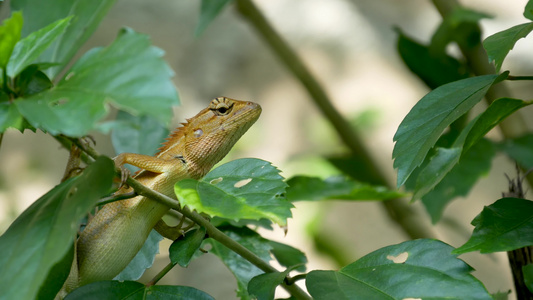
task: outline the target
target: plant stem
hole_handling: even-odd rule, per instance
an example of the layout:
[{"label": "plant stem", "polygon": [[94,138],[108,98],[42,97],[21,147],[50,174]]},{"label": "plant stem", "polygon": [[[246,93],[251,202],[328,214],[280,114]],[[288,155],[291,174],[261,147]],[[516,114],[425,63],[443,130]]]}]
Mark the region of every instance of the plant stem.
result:
[{"label": "plant stem", "polygon": [[[219,242],[265,272],[277,272],[278,270],[273,267],[255,254],[219,230],[206,219],[199,214],[190,210],[186,207],[182,209],[178,201],[145,186],[136,180],[129,176],[126,182],[138,195],[142,195],[167,206],[180,212],[186,217],[199,225],[204,227],[209,237]],[[296,299],[311,299],[310,296],[296,285],[289,285],[283,282],[282,287],[285,289]],[[91,147],[85,146],[76,139],[70,139],[70,141],[78,146],[94,160],[100,155]],[[168,266],[157,275],[162,274],[164,277],[164,271],[170,266]],[[288,275],[286,279],[289,283],[291,279]],[[117,174],[120,174],[120,170],[117,169]]]},{"label": "plant stem", "polygon": [[147,287],[155,285],[158,281],[164,277],[164,276],[176,265],[171,262],[166,266],[157,274],[146,284]]},{"label": "plant stem", "polygon": [[[324,90],[297,55],[268,22],[262,14],[250,0],[236,0],[238,12],[254,27],[281,62],[302,84],[314,102],[334,128],[342,141],[350,150],[354,157],[358,158],[365,171],[365,177],[370,178],[379,185],[390,186],[386,177],[379,169],[378,165],[365,147],[363,141],[334,106]],[[436,234],[427,217],[408,204],[404,198],[381,202],[388,213],[390,218],[396,221],[410,238],[434,238]]]},{"label": "plant stem", "polygon": [[516,76],[508,75],[506,79],[509,80],[513,81],[526,80],[533,80],[533,76]]}]

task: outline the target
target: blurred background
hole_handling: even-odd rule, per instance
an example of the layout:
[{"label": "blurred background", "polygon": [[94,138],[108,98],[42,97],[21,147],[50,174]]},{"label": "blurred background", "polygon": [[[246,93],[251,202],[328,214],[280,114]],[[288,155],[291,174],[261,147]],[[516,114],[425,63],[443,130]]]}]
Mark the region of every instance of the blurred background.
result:
[{"label": "blurred background", "polygon": [[[256,157],[270,161],[282,170],[285,177],[301,174],[325,177],[340,173],[322,157],[346,153],[345,148],[330,125],[316,108],[305,90],[285,69],[231,3],[198,38],[193,35],[198,20],[200,1],[118,0],[96,32],[79,53],[78,57],[90,48],[109,45],[114,39],[120,28],[126,26],[150,36],[153,44],[167,52],[165,58],[176,73],[174,79],[182,104],[175,109],[174,127],[206,106],[213,97],[222,96],[258,102],[264,109],[260,119],[224,161],[245,157]],[[406,68],[396,52],[397,28],[421,42],[427,42],[442,19],[430,1],[416,0],[268,0],[255,0],[256,4],[271,23],[299,54],[330,96],[334,104],[359,132],[384,173],[395,184],[395,171],[392,166],[393,136],[402,119],[419,99],[430,90]],[[297,203],[285,237],[282,229],[262,232],[266,237],[297,247],[307,254],[309,261],[308,269],[335,269],[379,248],[409,239],[387,215],[379,203],[330,201],[322,203]],[[5,134],[0,152],[0,232],[4,231],[18,214],[60,181],[69,153],[45,134],[10,130]],[[455,201],[445,210],[444,217],[435,227],[441,240],[456,247],[462,245],[470,236],[472,227],[469,223],[484,207],[498,199],[507,188],[505,173],[514,176],[514,163],[499,155],[493,162],[492,171],[478,183],[467,198]],[[205,255],[185,269],[177,267],[159,283],[189,285],[202,289],[217,299],[235,299],[236,284],[231,274],[214,256]],[[484,37],[526,21],[521,14],[527,1],[463,0],[462,5],[494,16],[481,22]],[[460,256],[476,269],[474,275],[483,282],[491,293],[510,290],[513,286],[505,253],[483,255],[471,253]],[[533,73],[531,54],[532,38],[519,41],[504,63],[502,70],[509,69],[516,75],[529,75]],[[531,86],[521,81],[509,84],[515,98],[531,99]],[[317,235],[328,235],[325,243],[338,250],[334,259],[318,250],[314,242]],[[98,151],[114,157],[109,137],[94,132]],[[147,279],[168,262],[165,256],[169,244],[166,240],[161,246],[161,254],[156,260],[156,270],[147,272]],[[8,15],[8,5],[2,4],[2,16]],[[412,203],[415,208],[426,215],[420,203]],[[495,129],[489,136],[498,140],[499,132]],[[533,129],[533,118],[529,118],[529,126]],[[533,115],[530,109],[521,113]],[[458,52],[451,46],[451,53]]]}]

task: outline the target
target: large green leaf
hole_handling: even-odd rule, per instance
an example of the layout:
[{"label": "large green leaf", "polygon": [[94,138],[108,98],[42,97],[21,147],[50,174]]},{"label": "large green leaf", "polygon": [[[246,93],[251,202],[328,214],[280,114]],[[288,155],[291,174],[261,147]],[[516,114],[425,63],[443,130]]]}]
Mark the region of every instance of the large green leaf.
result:
[{"label": "large green leaf", "polygon": [[121,281],[130,280],[137,280],[143,275],[146,270],[152,266],[156,256],[159,252],[159,243],[163,238],[156,230],[152,230],[149,235],[142,247],[136,255],[130,262],[123,271],[122,271],[112,279]]},{"label": "large green leaf", "polygon": [[[82,174],[57,186],[35,202],[17,218],[0,238],[0,270],[0,289],[5,299],[34,299],[41,285],[52,270],[64,274],[64,281],[70,270],[70,264],[66,265],[66,269],[59,270],[53,269],[56,264],[60,263],[72,247],[77,230],[79,221],[93,208],[98,199],[110,191],[114,174],[114,164],[109,158],[100,157],[86,169]],[[50,292],[49,296],[53,297],[58,290]]]},{"label": "large green leaf", "polygon": [[430,215],[433,223],[435,223],[439,221],[447,204],[458,197],[467,195],[473,186],[481,176],[486,175],[490,170],[492,159],[496,153],[493,144],[486,139],[482,139],[463,155],[461,157],[459,161],[451,170],[434,188],[421,198],[423,204]]},{"label": "large green leaf", "polygon": [[527,265],[522,267],[523,275],[524,277],[524,281],[528,289],[533,293],[533,264],[529,264]]},{"label": "large green leaf", "polygon": [[282,226],[286,225],[287,220],[291,215],[292,204],[282,196],[287,185],[279,174],[279,170],[266,161],[258,159],[247,158],[235,160],[220,166],[211,171],[200,180],[186,179],[175,184],[175,192],[182,206],[187,206],[193,210],[210,215],[239,221],[243,219],[258,220],[264,218],[268,219]]},{"label": "large green leaf", "polygon": [[501,79],[505,78],[507,73],[499,77],[496,75],[487,75],[469,78],[446,84],[432,91],[421,99],[411,110],[401,123],[394,137],[396,143],[393,151],[394,167],[398,169],[398,175],[397,186],[403,185],[414,169],[422,163],[428,152],[435,144],[442,132],[454,121],[460,117],[481,100],[487,91],[493,84]]},{"label": "large green leaf", "polygon": [[34,126],[47,131],[52,134],[64,134],[70,136],[82,136],[95,127],[96,122],[105,116],[108,102],[131,113],[142,115],[150,115],[162,122],[168,122],[172,116],[171,106],[179,103],[176,91],[170,79],[172,72],[167,65],[160,57],[164,54],[161,50],[150,45],[150,41],[146,35],[136,33],[127,29],[121,31],[118,37],[110,46],[91,50],[78,60],[56,87],[46,91],[15,102],[23,116]]},{"label": "large green leaf", "polygon": [[489,61],[494,61],[497,71],[499,71],[505,58],[509,52],[513,48],[515,44],[518,40],[527,36],[533,29],[533,22],[518,25],[497,33],[492,35],[488,37],[484,40],[483,45],[486,50],[489,57]]},{"label": "large green leaf", "polygon": [[23,18],[21,12],[14,12],[10,18],[4,20],[0,29],[0,69],[4,69],[8,63],[8,61],[17,42],[19,41],[23,24]]},{"label": "large green leaf", "polygon": [[397,45],[398,51],[402,59],[409,69],[421,79],[427,85],[432,89],[434,89],[444,84],[466,78],[468,74],[466,66],[453,57],[441,52],[431,51],[428,46],[423,45],[406,36],[400,32]]},{"label": "large green leaf", "polygon": [[18,129],[22,128],[23,120],[16,106],[8,102],[0,102],[0,133],[5,131],[6,129],[10,127]]},{"label": "large green leaf", "polygon": [[533,103],[533,101],[527,102],[519,99],[505,98],[500,98],[493,102],[478,118],[466,137],[463,147],[463,153],[467,151],[471,146],[480,140],[493,128],[507,117],[517,110]]},{"label": "large green leaf", "polygon": [[476,227],[471,237],[465,244],[453,251],[456,254],[460,254],[479,250],[482,253],[489,253],[503,251],[508,251],[524,247],[533,245],[533,201],[515,198],[503,198],[490,205],[485,207],[481,213],[470,223]]},{"label": "large green leaf", "polygon": [[20,73],[25,68],[34,62],[50,45],[54,41],[62,34],[63,34],[69,23],[72,17],[68,17],[57,21],[39,30],[32,33],[21,40],[16,44],[6,69],[9,77],[14,77]]},{"label": "large green leaf", "polygon": [[388,200],[398,198],[405,195],[397,191],[394,191],[382,186],[375,186],[355,181],[343,176],[333,176],[325,179],[321,179],[317,177],[299,176],[291,177],[287,182],[288,186],[286,194],[287,199],[292,202],[305,200],[306,201],[335,200]]},{"label": "large green leaf", "polygon": [[21,35],[26,36],[56,21],[70,16],[74,16],[74,18],[64,33],[49,47],[39,57],[38,62],[42,62],[59,63],[56,67],[48,69],[47,73],[50,78],[54,78],[65,66],[78,50],[93,33],[96,29],[103,18],[114,3],[114,0],[91,1],[89,0],[49,0],[45,1],[37,0],[14,0],[10,2],[11,10],[22,10],[25,22]]},{"label": "large green leaf", "polygon": [[382,248],[367,255],[338,271],[313,271],[308,274],[306,280],[307,289],[315,299],[377,299],[472,299],[492,299],[482,284],[470,274],[472,268],[451,253],[452,247],[437,240],[421,239]]},{"label": "large green leaf", "polygon": [[201,5],[201,9],[199,21],[196,27],[195,32],[195,36],[199,36],[216,17],[227,4],[233,0],[202,0]]},{"label": "large green leaf", "polygon": [[[239,255],[213,239],[205,240],[203,248],[206,249],[206,245],[211,245],[210,253],[219,257],[222,261],[234,275],[237,280],[238,288],[238,296],[242,299],[251,299],[247,289],[249,281],[254,277],[264,272],[243,258]],[[235,241],[254,253],[263,260],[267,262],[271,260],[270,252],[271,248],[269,241],[263,238],[256,232],[246,227],[240,228],[229,226],[219,227],[219,229]]]},{"label": "large green leaf", "polygon": [[526,169],[533,168],[533,151],[530,150],[533,149],[533,134],[529,134],[517,138],[506,140],[501,146],[504,152],[512,159],[518,162],[519,165]]},{"label": "large green leaf", "polygon": [[126,281],[122,282],[116,281],[101,281],[85,285],[79,288],[67,295],[66,300],[79,299],[89,300],[96,299],[111,299],[118,300],[122,299],[135,300],[153,300],[164,299],[187,300],[214,300],[214,298],[204,292],[191,287],[183,286],[174,286],[154,285],[148,287],[140,283],[132,281]]}]

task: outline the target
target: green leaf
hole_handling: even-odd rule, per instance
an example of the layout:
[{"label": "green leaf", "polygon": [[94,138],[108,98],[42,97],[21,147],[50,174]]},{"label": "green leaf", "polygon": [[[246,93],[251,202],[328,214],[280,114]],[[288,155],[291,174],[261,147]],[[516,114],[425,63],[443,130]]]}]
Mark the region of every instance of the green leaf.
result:
[{"label": "green leaf", "polygon": [[423,81],[428,86],[432,89],[434,89],[444,84],[462,79],[468,77],[468,72],[465,65],[456,59],[442,51],[442,52],[431,51],[429,47],[421,44],[417,42],[400,32],[397,45],[398,51],[402,59],[409,69]]},{"label": "green leaf", "polygon": [[231,0],[202,0],[201,5],[201,9],[199,21],[196,27],[195,32],[195,36],[199,36],[216,17],[221,11]]},{"label": "green leaf", "polygon": [[290,272],[293,269],[289,268],[282,272],[278,272],[266,273],[258,275],[252,278],[248,284],[248,290],[249,294],[255,296],[259,300],[267,300],[274,299],[276,287],[281,284],[282,284],[285,278]]},{"label": "green leaf", "polygon": [[515,198],[503,198],[490,205],[485,207],[481,213],[470,223],[475,226],[474,232],[469,240],[463,245],[452,252],[456,254],[460,254],[479,250],[482,253],[488,253],[512,250],[533,245],[533,201]]},{"label": "green leaf", "polygon": [[270,246],[272,247],[271,252],[274,257],[281,265],[287,268],[297,266],[294,270],[302,272],[306,270],[307,259],[305,253],[291,246],[273,241],[269,241]]},{"label": "green leaf", "polygon": [[417,180],[412,201],[420,198],[425,195],[430,191],[450,172],[460,159],[461,152],[462,148],[442,148],[438,147],[435,154],[424,168],[420,172],[417,178]]},{"label": "green leaf", "polygon": [[519,165],[526,169],[530,169],[533,168],[533,151],[530,150],[533,149],[533,134],[529,134],[517,138],[506,140],[501,146],[504,152],[512,159],[518,162]]},{"label": "green leaf", "polygon": [[169,134],[169,130],[161,122],[150,116],[135,116],[123,111],[119,111],[115,120],[124,125],[117,126],[112,132],[111,139],[116,153],[121,153],[126,152],[137,153],[147,155],[154,155],[157,151],[160,145]]},{"label": "green leaf", "polygon": [[0,69],[4,69],[7,65],[10,58],[13,50],[16,44],[19,40],[21,36],[21,32],[23,24],[23,17],[21,12],[13,12],[10,18],[4,20],[0,29]]},{"label": "green leaf", "polygon": [[40,66],[36,64],[28,65],[14,80],[15,84],[15,89],[18,96],[30,96],[49,89],[53,87],[53,84],[44,72],[41,71]]},{"label": "green leaf", "polygon": [[164,123],[169,121],[172,116],[171,106],[179,103],[176,91],[170,79],[172,73],[166,63],[161,59],[162,51],[150,45],[148,37],[129,30],[123,30],[110,46],[91,50],[82,57],[76,63],[56,87],[41,93],[16,101],[19,111],[34,126],[45,130],[52,134],[64,134],[70,136],[82,136],[95,127],[95,123],[104,117],[107,111],[106,107],[108,103],[134,114],[151,116]]},{"label": "green leaf", "polygon": [[437,223],[440,219],[447,204],[458,197],[467,195],[473,186],[481,176],[488,174],[490,170],[492,159],[496,153],[493,144],[486,139],[482,139],[471,148],[461,157],[459,161],[443,179],[437,184],[433,190],[429,192],[421,198],[423,204],[430,215],[433,223]]},{"label": "green leaf", "polygon": [[22,129],[23,123],[23,119],[18,110],[16,106],[8,102],[0,102],[0,133],[5,131],[7,128],[11,128]]},{"label": "green leaf", "polygon": [[519,99],[505,98],[500,98],[495,101],[481,114],[468,134],[464,143],[463,149],[463,153],[467,151],[470,147],[481,139],[493,128],[507,117],[519,109],[532,104],[533,102],[527,102]]},{"label": "green leaf", "polygon": [[146,269],[150,268],[153,264],[155,257],[159,252],[159,243],[163,238],[156,230],[152,230],[149,235],[142,247],[136,255],[130,262],[127,267],[112,279],[117,280],[123,281],[128,280],[138,280],[144,273]]},{"label": "green leaf", "polygon": [[[109,158],[99,157],[95,162],[85,169],[81,175],[64,182],[57,186],[35,202],[17,218],[0,238],[0,270],[0,289],[5,299],[34,299],[42,284],[53,267],[60,262],[72,247],[77,230],[79,221],[93,208],[98,199],[110,191],[114,174],[114,164]],[[63,271],[64,280],[71,268],[68,263]]]},{"label": "green leaf", "polygon": [[292,204],[281,196],[285,192],[286,184],[279,174],[279,170],[268,162],[263,160],[250,158],[235,160],[220,166],[211,171],[199,181],[188,179],[183,180],[175,184],[175,192],[182,206],[187,206],[192,210],[214,216],[235,220],[249,219],[256,220],[266,218],[282,226],[286,225],[287,220],[291,215]]},{"label": "green leaf", "polygon": [[388,200],[401,197],[405,195],[397,191],[393,191],[381,186],[374,186],[352,180],[343,176],[333,176],[323,180],[317,177],[299,176],[291,177],[287,182],[288,186],[286,194],[287,199],[292,202],[305,200],[310,201],[316,201],[332,199],[333,200]]},{"label": "green leaf", "polygon": [[150,300],[165,299],[188,300],[214,300],[214,298],[204,292],[191,287],[183,286],[173,286],[155,285],[147,287],[140,283],[132,281],[126,281],[122,282],[116,281],[101,281],[85,285],[68,294],[65,300],[80,299],[90,300],[95,299],[118,299],[139,300],[143,299]]},{"label": "green leaf", "polygon": [[[211,245],[210,253],[219,257],[222,261],[234,275],[237,280],[238,288],[238,296],[242,299],[250,299],[247,289],[249,281],[254,277],[263,273],[260,269],[234,252],[228,249],[227,247],[212,239],[205,240],[203,248],[206,248],[206,245]],[[246,227],[240,228],[227,226],[223,227],[219,227],[219,229],[235,241],[254,253],[267,263],[271,260],[270,252],[271,248],[269,241],[263,238],[256,232]]]},{"label": "green leaf", "polygon": [[6,69],[8,77],[14,77],[20,73],[24,69],[35,61],[51,44],[55,40],[61,35],[62,35],[73,17],[71,16],[57,21],[39,30],[32,33],[21,40],[16,44]]},{"label": "green leaf", "polygon": [[49,47],[42,53],[38,59],[39,62],[59,63],[56,67],[48,69],[46,73],[51,78],[55,78],[58,73],[62,70],[78,50],[93,33],[96,29],[103,18],[114,3],[114,0],[93,1],[75,0],[68,1],[62,0],[49,0],[45,1],[37,0],[15,0],[10,2],[11,10],[22,10],[25,22],[22,32],[22,36],[27,36],[36,31],[56,21],[70,16],[74,16],[72,21],[63,34]]},{"label": "green leaf", "polygon": [[531,0],[529,0],[525,7],[523,15],[528,19],[533,20],[533,1]]},{"label": "green leaf", "polygon": [[515,44],[518,40],[527,36],[533,29],[533,23],[525,23],[510,28],[492,35],[488,37],[484,40],[483,45],[488,55],[490,62],[494,61],[497,72],[500,70],[503,62],[510,50],[512,50]]},{"label": "green leaf", "polygon": [[382,248],[367,255],[338,271],[311,271],[306,278],[306,286],[312,297],[319,299],[439,299],[492,299],[482,284],[470,274],[472,268],[451,253],[452,247],[437,240],[421,239]]},{"label": "green leaf", "polygon": [[171,245],[169,249],[169,255],[170,259],[173,264],[178,264],[183,267],[187,267],[189,264],[195,253],[200,247],[206,235],[206,230],[202,226],[201,228],[187,232],[184,237],[174,241]]},{"label": "green leaf", "polygon": [[421,99],[411,110],[401,123],[394,137],[396,143],[393,151],[394,167],[398,169],[398,178],[397,183],[398,187],[403,185],[414,169],[422,163],[428,152],[435,144],[444,129],[468,111],[477,103],[481,100],[489,88],[495,83],[504,78],[508,74],[504,74],[500,78],[496,75],[488,75],[469,78],[446,84],[432,91]]},{"label": "green leaf", "polygon": [[523,266],[522,269],[523,274],[524,278],[524,281],[529,291],[533,293],[533,264],[528,264],[530,265]]}]

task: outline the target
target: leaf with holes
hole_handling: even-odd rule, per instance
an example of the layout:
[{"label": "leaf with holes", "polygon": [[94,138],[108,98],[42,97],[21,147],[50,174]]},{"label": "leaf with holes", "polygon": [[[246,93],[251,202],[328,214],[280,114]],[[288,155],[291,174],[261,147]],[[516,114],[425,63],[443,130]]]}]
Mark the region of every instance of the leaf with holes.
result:
[{"label": "leaf with holes", "polygon": [[175,192],[182,206],[187,206],[193,210],[210,215],[238,221],[244,219],[258,220],[264,218],[268,219],[282,226],[287,225],[287,218],[291,217],[292,204],[283,197],[287,185],[279,174],[279,170],[268,162],[260,159],[247,158],[233,161],[217,167],[200,180],[186,179],[175,184]]},{"label": "leaf with holes", "polygon": [[480,281],[473,277],[470,273],[473,269],[461,260],[451,253],[452,247],[440,241],[427,239],[420,239],[382,248],[367,255],[338,271],[311,271],[306,278],[306,286],[311,295],[317,299],[444,299],[455,299],[488,300],[492,299]]},{"label": "leaf with holes", "polygon": [[488,253],[512,250],[533,245],[533,201],[516,198],[503,198],[490,205],[485,207],[481,213],[470,223],[476,227],[471,237],[465,244],[453,251],[453,253],[460,254],[475,251],[479,251],[482,253]]},{"label": "leaf with holes", "polygon": [[397,183],[398,187],[404,184],[415,168],[421,164],[429,151],[435,144],[445,129],[452,123],[468,111],[483,98],[488,89],[495,83],[506,78],[507,74],[499,75],[488,75],[469,78],[446,84],[432,91],[421,99],[411,110],[401,123],[394,137],[395,144],[393,152],[394,167],[398,169],[398,178]]}]

